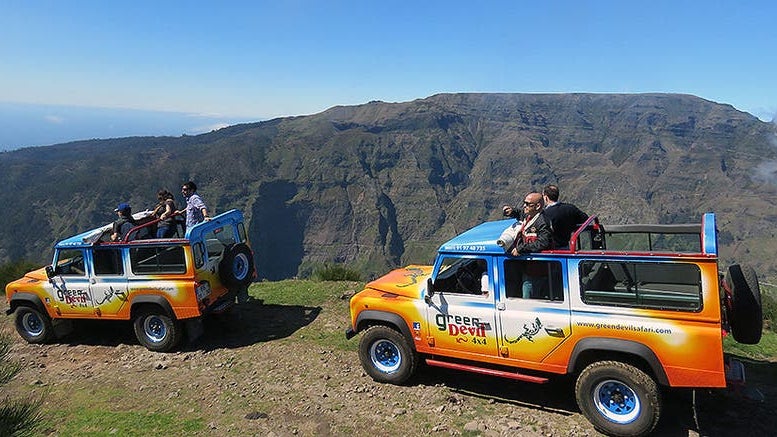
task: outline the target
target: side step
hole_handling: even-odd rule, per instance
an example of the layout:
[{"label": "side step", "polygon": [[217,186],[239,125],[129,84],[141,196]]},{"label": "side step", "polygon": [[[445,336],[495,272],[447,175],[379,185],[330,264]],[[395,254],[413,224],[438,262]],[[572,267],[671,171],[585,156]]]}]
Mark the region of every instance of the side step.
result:
[{"label": "side step", "polygon": [[534,383],[542,384],[547,383],[549,379],[542,377],[527,375],[516,372],[511,372],[493,369],[443,361],[428,358],[425,360],[427,365],[451,369],[458,370],[511,379]]}]

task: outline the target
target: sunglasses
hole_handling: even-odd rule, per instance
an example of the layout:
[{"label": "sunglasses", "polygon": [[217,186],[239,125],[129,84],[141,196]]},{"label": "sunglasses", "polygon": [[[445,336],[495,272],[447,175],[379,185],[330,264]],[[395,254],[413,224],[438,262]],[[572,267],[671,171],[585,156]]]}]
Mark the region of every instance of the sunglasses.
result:
[{"label": "sunglasses", "polygon": [[534,206],[538,204],[539,203],[536,203],[524,201],[523,204],[525,206]]}]

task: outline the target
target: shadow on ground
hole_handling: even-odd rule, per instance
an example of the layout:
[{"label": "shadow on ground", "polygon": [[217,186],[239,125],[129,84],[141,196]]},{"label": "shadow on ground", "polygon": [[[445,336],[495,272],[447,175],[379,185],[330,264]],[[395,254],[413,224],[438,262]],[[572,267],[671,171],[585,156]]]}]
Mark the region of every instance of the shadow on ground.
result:
[{"label": "shadow on ground", "polygon": [[[747,390],[674,389],[662,392],[664,403],[660,422],[652,434],[656,436],[686,436],[695,434],[712,437],[738,435],[746,435],[750,437],[773,436],[777,434],[777,362],[747,360],[740,358],[744,362],[748,377]],[[547,384],[536,384],[468,373],[464,378],[461,372],[441,368],[422,366],[412,382],[426,385],[443,384],[453,392],[466,396],[472,396],[519,407],[554,413],[563,416],[581,413],[575,401],[574,379],[565,376],[553,378]],[[761,400],[755,399],[759,394],[763,395]]]},{"label": "shadow on ground", "polygon": [[[226,313],[208,316],[203,319],[204,333],[192,343],[185,338],[176,350],[190,351],[199,350],[212,350],[222,348],[235,348],[285,338],[314,321],[321,312],[321,308],[293,305],[265,305],[259,300],[253,300],[245,304],[238,305]],[[72,331],[54,343],[82,345],[117,346],[121,344],[138,345],[131,321],[80,320],[72,322]]]},{"label": "shadow on ground", "polygon": [[553,378],[547,384],[537,384],[475,374],[428,366],[422,366],[412,382],[427,385],[443,384],[455,393],[491,400],[497,403],[504,403],[531,409],[550,411],[561,415],[568,416],[578,411],[574,398],[574,384],[566,377]]},{"label": "shadow on ground", "polygon": [[223,314],[211,316],[204,319],[204,335],[193,344],[187,345],[185,349],[189,348],[210,350],[220,348],[237,348],[257,343],[270,341],[288,337],[314,321],[321,312],[321,308],[295,305],[265,305],[259,300],[253,300],[247,303],[235,306],[231,311]]}]

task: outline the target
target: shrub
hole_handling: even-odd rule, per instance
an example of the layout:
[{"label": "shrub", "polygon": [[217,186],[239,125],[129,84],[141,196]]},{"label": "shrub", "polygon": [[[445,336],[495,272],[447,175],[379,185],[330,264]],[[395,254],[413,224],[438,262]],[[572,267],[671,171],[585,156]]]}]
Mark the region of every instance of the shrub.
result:
[{"label": "shrub", "polygon": [[[22,436],[31,435],[40,419],[39,413],[41,404],[41,400],[26,399],[27,400],[18,400],[3,398],[0,407],[0,436]],[[10,344],[7,338],[0,336],[0,386],[4,385],[12,379],[22,368],[17,364],[8,360],[8,355],[10,351]]]},{"label": "shrub", "polygon": [[357,270],[350,269],[341,264],[327,265],[326,264],[322,267],[314,270],[314,278],[320,281],[360,281],[360,274]]}]

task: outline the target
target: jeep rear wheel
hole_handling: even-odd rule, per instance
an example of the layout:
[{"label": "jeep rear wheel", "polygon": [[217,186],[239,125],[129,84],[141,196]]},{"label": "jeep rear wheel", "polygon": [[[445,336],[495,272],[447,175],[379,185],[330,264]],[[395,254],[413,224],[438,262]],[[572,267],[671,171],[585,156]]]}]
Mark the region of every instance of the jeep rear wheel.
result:
[{"label": "jeep rear wheel", "polygon": [[148,349],[152,351],[165,352],[170,350],[176,346],[181,336],[181,331],[180,324],[171,317],[157,309],[145,309],[135,318],[133,323],[136,336],[139,342]]},{"label": "jeep rear wheel", "polygon": [[618,361],[604,361],[591,364],[583,370],[577,380],[575,389],[578,406],[589,421],[599,430],[609,435],[620,436],[641,436],[650,433],[658,422],[661,410],[661,399],[657,384],[651,377],[636,367]]},{"label": "jeep rear wheel", "polygon": [[224,284],[231,288],[243,286],[247,286],[252,282],[254,274],[254,269],[253,256],[249,247],[243,243],[239,243],[230,247],[225,251],[223,259],[219,264],[219,272],[220,278]]},{"label": "jeep rear wheel", "polygon": [[417,354],[409,344],[405,337],[395,330],[381,325],[369,327],[360,340],[359,347],[359,355],[363,368],[375,381],[396,384],[401,384],[407,381],[415,371],[418,359]]},{"label": "jeep rear wheel", "polygon": [[728,279],[732,289],[731,310],[728,318],[734,339],[739,343],[748,344],[756,344],[761,340],[763,318],[760,288],[755,270],[747,265],[734,264],[728,268]]},{"label": "jeep rear wheel", "polygon": [[17,331],[22,338],[30,343],[38,344],[47,342],[53,337],[53,327],[49,316],[32,307],[22,305],[18,307],[15,312],[15,326]]}]

